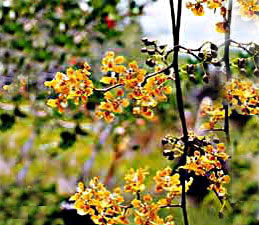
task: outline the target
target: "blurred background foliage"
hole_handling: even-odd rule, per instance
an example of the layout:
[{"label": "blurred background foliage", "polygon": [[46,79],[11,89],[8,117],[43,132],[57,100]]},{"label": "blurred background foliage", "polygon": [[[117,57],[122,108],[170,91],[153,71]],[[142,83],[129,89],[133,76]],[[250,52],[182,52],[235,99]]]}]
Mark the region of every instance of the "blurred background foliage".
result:
[{"label": "blurred background foliage", "polygon": [[[50,1],[40,0],[5,0],[0,2],[0,142],[0,225],[25,225],[70,224],[76,225],[91,224],[89,218],[76,215],[67,202],[68,196],[75,191],[76,183],[80,180],[88,181],[92,176],[100,176],[109,187],[122,186],[124,173],[130,168],[149,167],[151,178],[158,170],[170,164],[162,157],[161,138],[166,134],[178,134],[180,130],[174,92],[170,97],[168,103],[159,104],[156,120],[151,122],[141,118],[135,118],[128,112],[110,125],[94,120],[93,109],[102,96],[94,95],[85,107],[73,109],[63,116],[45,106],[46,98],[52,94],[43,85],[44,81],[52,79],[56,71],[64,70],[68,66],[78,66],[81,62],[88,61],[93,67],[95,81],[100,78],[100,61],[106,51],[113,49],[118,54],[124,55],[130,60],[135,60],[144,66],[145,59],[140,54],[142,30],[138,19],[145,11],[145,7],[153,1],[141,1],[97,0],[92,1],[82,0],[54,0]],[[248,225],[258,224],[258,195],[258,178],[259,124],[258,117],[241,119],[233,115],[231,120],[233,149],[229,153],[233,156],[228,166],[232,179],[229,189],[231,196],[229,201],[233,208],[223,218],[219,218],[218,213],[220,206],[214,195],[203,193],[204,198],[198,199],[194,196],[201,190],[194,190],[190,194],[189,214],[192,224],[207,225],[223,224]],[[197,107],[206,90],[213,87],[214,83],[204,87],[184,80],[183,88],[186,99],[187,116],[188,127],[195,127]],[[5,95],[2,86],[10,83],[14,84],[10,95]],[[174,209],[177,225],[182,223],[181,213],[178,209]],[[153,193],[152,180],[148,180],[148,190]],[[193,63],[194,59],[186,60]]]}]

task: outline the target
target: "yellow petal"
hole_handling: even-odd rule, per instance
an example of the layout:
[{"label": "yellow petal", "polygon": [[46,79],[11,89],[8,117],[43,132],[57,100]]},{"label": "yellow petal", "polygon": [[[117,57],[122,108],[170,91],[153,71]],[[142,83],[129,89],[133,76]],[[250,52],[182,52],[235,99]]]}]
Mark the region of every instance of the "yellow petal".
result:
[{"label": "yellow petal", "polygon": [[122,64],[125,60],[126,59],[122,56],[117,56],[115,59],[115,64]]},{"label": "yellow petal", "polygon": [[56,108],[58,105],[58,100],[56,99],[49,99],[46,104],[51,107],[54,108]]},{"label": "yellow petal", "polygon": [[108,77],[104,76],[106,77],[101,77],[103,78],[99,81],[105,84],[113,84],[116,79],[117,78]]},{"label": "yellow petal", "polygon": [[216,25],[216,31],[220,33],[226,33],[227,31],[226,23],[224,22],[218,22]]}]

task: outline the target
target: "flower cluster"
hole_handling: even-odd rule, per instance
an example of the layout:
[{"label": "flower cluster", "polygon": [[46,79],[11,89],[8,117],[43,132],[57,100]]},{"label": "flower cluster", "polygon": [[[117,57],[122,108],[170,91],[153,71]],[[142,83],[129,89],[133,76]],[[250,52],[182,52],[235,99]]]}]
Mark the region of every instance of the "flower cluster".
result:
[{"label": "flower cluster", "polygon": [[[160,192],[165,191],[169,194],[167,194],[167,198],[165,202],[166,204],[164,205],[170,204],[172,199],[177,196],[181,195],[182,191],[182,188],[180,180],[180,174],[178,173],[173,173],[172,169],[170,167],[166,167],[166,168],[160,171],[157,171],[156,175],[154,178],[156,184],[155,191],[159,193]],[[186,183],[185,188],[185,192],[187,192],[193,181],[192,177],[189,182],[185,181]],[[160,201],[161,203],[163,202],[161,201]]]},{"label": "flower cluster", "polygon": [[90,80],[91,68],[86,62],[82,69],[75,70],[72,68],[68,68],[65,73],[57,72],[54,79],[50,81],[47,81],[43,84],[46,86],[54,89],[55,93],[58,94],[57,98],[47,100],[47,104],[51,107],[56,108],[62,113],[68,105],[68,100],[72,100],[75,104],[79,104],[80,102],[85,103],[87,102],[89,96],[92,95],[94,86],[92,81]]},{"label": "flower cluster", "polygon": [[[228,116],[230,116],[233,110],[235,110],[244,115],[259,115],[259,90],[251,81],[247,80],[232,79],[224,85],[222,95],[223,99],[229,103]],[[225,115],[225,111],[222,103],[217,101],[213,102],[208,98],[203,100],[202,104],[200,105],[200,109],[199,116],[204,118],[207,117],[209,118],[209,121],[202,124],[201,128],[206,130],[221,129],[217,126],[224,121]]]},{"label": "flower cluster", "polygon": [[131,99],[135,102],[135,106],[133,109],[133,113],[143,115],[144,117],[152,119],[154,114],[153,113],[153,109],[156,105],[157,107],[158,102],[162,102],[167,101],[167,95],[171,94],[172,90],[171,86],[167,86],[165,82],[168,80],[167,76],[163,74],[160,74],[153,77],[151,77],[143,87],[138,86],[131,91],[128,96]]},{"label": "flower cluster", "polygon": [[126,71],[126,67],[123,65],[122,64],[124,63],[125,59],[123,56],[117,56],[116,58],[114,52],[108,51],[105,56],[102,60],[102,62],[101,71],[106,74],[100,81],[101,82],[105,84],[113,84],[120,83],[122,82],[121,77]]},{"label": "flower cluster", "polygon": [[[228,0],[193,0],[195,1],[191,1],[187,2],[186,7],[192,11],[195,16],[203,16],[205,9],[204,11],[205,4],[209,9],[214,10],[215,13],[217,9],[222,17],[223,21],[221,22],[216,23],[216,31],[220,33],[224,33],[229,31],[228,27],[227,18],[228,11],[226,7],[227,1]],[[259,1],[257,0],[238,0],[238,2],[240,6],[240,13],[241,17],[246,18],[257,20],[258,20],[259,5]]]},{"label": "flower cluster", "polygon": [[[226,189],[222,186],[229,180],[229,176],[225,174],[224,167],[225,162],[229,157],[225,151],[225,147],[223,143],[218,143],[212,142],[209,138],[202,136],[196,136],[193,132],[189,132],[188,139],[184,144],[183,139],[181,144],[186,151],[187,157],[186,163],[184,165],[180,165],[179,169],[185,169],[190,175],[194,174],[197,176],[202,176],[207,178],[210,184],[209,189],[214,190],[220,198],[224,198],[226,194]],[[170,168],[168,168],[163,171],[157,174],[156,180],[158,180],[159,184],[156,189],[159,191],[162,190],[167,190],[167,184],[169,184],[169,190],[175,190],[177,195],[178,193],[177,184],[179,184],[179,174],[176,174],[172,177],[168,177],[172,172]],[[192,181],[191,179],[186,186],[189,187]],[[173,140],[180,140],[183,138],[176,138]],[[169,183],[173,180],[174,186]],[[176,146],[177,150],[180,147]]]},{"label": "flower cluster", "polygon": [[[124,87],[127,92],[125,97],[131,100],[134,104],[133,110],[133,114],[141,115],[147,118],[152,119],[154,115],[152,108],[156,106],[160,102],[167,100],[167,95],[171,94],[172,90],[170,86],[167,85],[168,76],[163,73],[158,73],[164,68],[158,67],[160,66],[155,67],[155,71],[158,74],[147,78],[146,74],[146,70],[139,68],[138,64],[134,61],[128,63],[128,66],[123,65],[125,58],[121,56],[115,56],[114,52],[108,52],[102,61],[102,71],[106,74],[102,77],[101,82],[108,85],[119,85]],[[113,115],[111,117],[109,113],[109,118],[112,119]]]},{"label": "flower cluster", "polygon": [[104,94],[104,97],[105,101],[100,104],[97,111],[96,112],[96,116],[100,118],[104,118],[107,122],[109,122],[113,121],[115,117],[114,113],[116,113],[120,114],[124,111],[122,110],[129,105],[129,103],[128,99],[124,98],[124,91],[121,89],[117,89],[115,94],[109,91]]},{"label": "flower cluster", "polygon": [[226,84],[224,91],[224,96],[232,107],[239,111],[240,111],[241,114],[248,115],[259,115],[259,90],[251,81],[245,80],[241,81],[237,79],[232,79],[231,81]]},{"label": "flower cluster", "polygon": [[144,225],[148,224],[161,225],[159,224],[168,225],[175,225],[174,221],[172,216],[168,216],[164,219],[159,216],[158,213],[161,208],[160,201],[156,202],[154,202],[152,198],[149,194],[143,196],[142,200],[140,200],[134,199],[131,203],[134,208],[134,214],[135,218],[134,220],[135,224]]},{"label": "flower cluster", "polygon": [[126,183],[124,187],[125,191],[125,192],[129,192],[135,194],[137,194],[145,190],[145,186],[144,181],[147,174],[148,176],[148,172],[147,169],[143,169],[141,168],[135,171],[134,169],[130,169],[130,171],[125,175],[125,179]]},{"label": "flower cluster", "polygon": [[[80,215],[90,215],[94,223],[102,225],[107,224],[107,225],[118,224],[129,224],[127,217],[134,214],[134,224],[145,225],[149,224],[158,225],[175,225],[172,215],[165,218],[159,217],[159,211],[164,208],[170,208],[173,197],[181,195],[182,190],[180,184],[178,173],[173,174],[171,169],[168,167],[158,172],[154,179],[156,183],[156,189],[158,193],[164,190],[168,193],[167,197],[154,201],[150,194],[141,195],[145,188],[145,178],[148,174],[147,169],[140,168],[136,170],[132,169],[125,175],[125,181],[126,183],[124,187],[125,192],[128,192],[136,196],[134,199],[130,201],[130,206],[123,205],[124,201],[120,188],[115,188],[113,192],[107,190],[97,177],[93,178],[89,183],[89,187],[85,187],[81,181],[78,185],[77,192],[69,198],[74,202],[73,206]],[[187,191],[192,181],[189,181],[186,186],[186,191]],[[158,185],[163,189],[157,189]]]},{"label": "flower cluster", "polygon": [[184,150],[184,143],[181,139],[181,138],[174,137],[170,135],[166,135],[162,140],[162,144],[164,149],[163,150],[163,157],[164,155],[167,159],[172,160],[175,158],[178,158],[183,154]]},{"label": "flower cluster", "polygon": [[258,20],[259,5],[259,1],[257,0],[238,0],[238,2],[240,6],[240,13],[241,17],[243,17],[251,19]]},{"label": "flower cluster", "polygon": [[[225,117],[225,112],[222,103],[218,102],[213,102],[208,98],[207,98],[203,100],[200,106],[199,116],[202,117],[208,117],[209,119],[209,121],[202,124],[201,128],[205,130],[213,130],[214,128],[218,128],[217,125],[218,125],[223,121]],[[230,115],[230,112],[229,113]]]},{"label": "flower cluster", "polygon": [[220,13],[223,17],[224,16],[226,15],[226,11],[225,4],[226,0],[205,0],[199,1],[201,0],[197,0],[193,2],[187,2],[186,7],[192,11],[195,16],[203,16],[204,14],[204,5],[206,4],[209,9],[214,9],[212,10],[220,9]]},{"label": "flower cluster", "polygon": [[169,77],[163,72],[166,69],[162,66],[155,66],[153,74],[147,74],[146,70],[139,68],[138,64],[134,61],[125,66],[125,58],[122,56],[115,56],[114,52],[108,51],[102,61],[101,71],[105,74],[99,81],[105,85],[108,85],[108,88],[100,89],[95,88],[89,76],[91,67],[86,63],[84,64],[84,68],[75,70],[72,68],[67,69],[66,74],[58,72],[53,80],[45,82],[45,86],[53,88],[56,94],[58,94],[57,98],[47,100],[47,105],[57,109],[62,113],[67,106],[70,98],[75,104],[86,103],[89,96],[93,94],[94,91],[104,92],[104,100],[97,108],[96,114],[98,118],[103,118],[108,122],[112,122],[117,114],[122,114],[124,110],[130,103],[130,99],[133,104],[133,114],[141,115],[151,120],[154,116],[153,109],[160,102],[167,101],[167,95],[171,94],[172,89],[168,84]]},{"label": "flower cluster", "polygon": [[122,206],[123,201],[124,203],[124,198],[122,197],[120,189],[116,188],[112,193],[106,189],[102,183],[100,183],[99,179],[96,177],[90,181],[88,189],[84,185],[81,181],[78,185],[77,193],[70,197],[70,201],[75,201],[74,206],[78,214],[83,215],[89,214],[91,218],[95,224],[105,225],[120,224],[127,224],[128,222],[124,215],[124,210]]}]

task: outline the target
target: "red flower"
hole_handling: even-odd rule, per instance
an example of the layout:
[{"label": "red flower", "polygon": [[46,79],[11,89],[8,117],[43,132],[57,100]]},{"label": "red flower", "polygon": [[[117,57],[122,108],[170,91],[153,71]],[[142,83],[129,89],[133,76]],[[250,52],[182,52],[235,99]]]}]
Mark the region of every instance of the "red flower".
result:
[{"label": "red flower", "polygon": [[116,26],[116,22],[113,18],[112,20],[109,16],[106,16],[104,19],[104,20],[108,27],[110,29],[114,28]]}]

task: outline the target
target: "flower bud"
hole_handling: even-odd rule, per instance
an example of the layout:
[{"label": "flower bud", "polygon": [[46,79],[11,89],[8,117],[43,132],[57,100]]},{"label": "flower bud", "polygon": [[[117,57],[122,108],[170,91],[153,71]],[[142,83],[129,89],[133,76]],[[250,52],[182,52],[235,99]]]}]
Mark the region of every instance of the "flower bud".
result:
[{"label": "flower bud", "polygon": [[147,51],[147,49],[148,48],[145,47],[141,48],[141,52],[144,53],[148,52]]},{"label": "flower bud", "polygon": [[198,56],[199,58],[204,59],[204,53],[200,52],[199,51]]},{"label": "flower bud", "polygon": [[141,39],[144,44],[148,41],[148,38],[146,37],[144,37]]},{"label": "flower bud", "polygon": [[215,59],[213,59],[211,63],[215,66],[221,66],[221,62],[219,60]]},{"label": "flower bud", "polygon": [[196,79],[194,74],[189,74],[189,80],[193,82],[196,82]]},{"label": "flower bud", "polygon": [[154,55],[155,54],[155,50],[153,49],[148,49],[147,51],[149,55]]},{"label": "flower bud", "polygon": [[150,41],[147,37],[143,37],[145,38],[142,38],[142,43],[143,41],[144,45],[148,46],[153,45],[155,45],[155,41]]},{"label": "flower bud", "polygon": [[161,50],[164,50],[165,49],[167,45],[161,45],[157,47]]},{"label": "flower bud", "polygon": [[214,137],[213,140],[214,143],[218,144],[219,142],[219,138],[218,137]]},{"label": "flower bud", "polygon": [[167,138],[163,138],[161,142],[162,145],[165,145],[169,143],[168,139]]},{"label": "flower bud", "polygon": [[245,58],[239,58],[238,61],[238,67],[240,68],[244,68],[245,66],[246,61]]},{"label": "flower bud", "polygon": [[213,50],[211,52],[212,58],[216,58],[217,56],[217,51]]},{"label": "flower bud", "polygon": [[188,64],[187,67],[187,72],[188,74],[192,74],[194,71],[195,65],[193,64]]},{"label": "flower bud", "polygon": [[240,70],[240,74],[245,75],[247,74],[246,70],[247,69],[243,68],[241,69]]},{"label": "flower bud", "polygon": [[254,76],[259,77],[259,69],[257,68],[255,68],[254,72]]},{"label": "flower bud", "polygon": [[146,60],[146,64],[151,67],[154,67],[156,63],[155,62],[153,59],[150,58]]},{"label": "flower bud", "polygon": [[218,48],[215,44],[211,43],[211,50],[216,51],[218,50]]},{"label": "flower bud", "polygon": [[202,78],[205,83],[208,83],[209,82],[209,78],[208,74],[205,73]]},{"label": "flower bud", "polygon": [[163,150],[163,156],[167,158],[169,160],[174,160],[174,153],[170,150],[167,149]]}]

